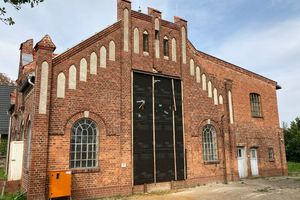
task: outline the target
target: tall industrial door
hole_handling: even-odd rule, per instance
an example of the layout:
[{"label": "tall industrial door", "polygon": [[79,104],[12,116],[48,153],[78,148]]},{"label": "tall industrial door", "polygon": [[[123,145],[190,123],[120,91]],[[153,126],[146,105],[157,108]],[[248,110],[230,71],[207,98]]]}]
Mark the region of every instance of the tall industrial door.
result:
[{"label": "tall industrial door", "polygon": [[239,147],[238,150],[238,156],[237,154],[238,160],[238,168],[239,176],[240,178],[244,178],[247,177],[247,170],[246,159],[245,148],[243,147]]},{"label": "tall industrial door", "polygon": [[251,148],[250,152],[251,152],[250,158],[251,170],[252,176],[257,176],[259,175],[258,166],[257,150],[256,148]]},{"label": "tall industrial door", "polygon": [[8,177],[8,181],[19,180],[21,180],[22,172],[23,154],[23,141],[12,141],[10,144],[9,160]]},{"label": "tall industrial door", "polygon": [[134,172],[134,185],[150,183],[184,179],[184,156],[182,118],[181,84],[179,80],[142,74],[138,73],[134,73],[133,80],[133,138]]}]

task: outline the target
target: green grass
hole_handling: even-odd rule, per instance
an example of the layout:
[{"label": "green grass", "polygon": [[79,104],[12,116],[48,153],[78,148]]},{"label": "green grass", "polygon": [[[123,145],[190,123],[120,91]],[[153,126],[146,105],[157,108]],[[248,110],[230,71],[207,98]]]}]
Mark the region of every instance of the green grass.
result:
[{"label": "green grass", "polygon": [[5,168],[4,167],[0,167],[0,180],[5,180],[7,178],[5,174]]},{"label": "green grass", "polygon": [[300,163],[292,162],[288,162],[288,171],[291,172],[296,172],[300,173]]},{"label": "green grass", "polygon": [[5,194],[2,198],[0,195],[0,200],[26,200],[26,197],[21,192],[17,192],[13,194]]}]

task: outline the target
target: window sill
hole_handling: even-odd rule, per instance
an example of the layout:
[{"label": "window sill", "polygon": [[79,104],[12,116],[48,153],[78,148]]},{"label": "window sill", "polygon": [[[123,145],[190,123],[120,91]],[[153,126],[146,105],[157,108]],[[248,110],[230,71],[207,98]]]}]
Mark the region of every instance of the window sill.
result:
[{"label": "window sill", "polygon": [[85,173],[93,173],[100,172],[100,168],[98,167],[96,168],[85,168],[79,169],[81,168],[70,169],[72,172],[72,174]]},{"label": "window sill", "polygon": [[220,164],[220,160],[215,160],[217,161],[204,161],[204,164],[207,165],[216,164]]},{"label": "window sill", "polygon": [[252,118],[263,119],[263,116],[253,116],[252,114]]},{"label": "window sill", "polygon": [[166,60],[169,60],[169,56],[164,56],[165,61]]},{"label": "window sill", "polygon": [[271,160],[268,161],[270,162],[275,162],[275,159],[271,159]]},{"label": "window sill", "polygon": [[149,52],[145,52],[144,50],[143,55],[145,56],[149,56]]}]

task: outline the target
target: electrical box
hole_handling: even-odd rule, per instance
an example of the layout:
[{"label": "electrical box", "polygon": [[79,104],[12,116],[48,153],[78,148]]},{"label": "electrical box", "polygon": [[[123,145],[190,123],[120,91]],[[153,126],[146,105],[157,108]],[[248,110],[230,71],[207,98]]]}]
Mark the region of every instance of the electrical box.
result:
[{"label": "electrical box", "polygon": [[59,171],[50,171],[49,174],[49,198],[51,198],[66,197],[71,196],[71,174],[72,174],[70,170],[63,170]]}]

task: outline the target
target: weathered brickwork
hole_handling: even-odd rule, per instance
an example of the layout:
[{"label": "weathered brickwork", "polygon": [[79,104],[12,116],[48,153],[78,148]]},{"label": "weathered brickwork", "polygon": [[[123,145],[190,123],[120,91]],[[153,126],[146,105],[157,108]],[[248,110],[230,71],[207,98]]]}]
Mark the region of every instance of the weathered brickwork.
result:
[{"label": "weathered brickwork", "polygon": [[[28,199],[46,199],[48,195],[48,172],[52,170],[70,170],[70,142],[72,125],[79,119],[90,118],[97,124],[99,134],[98,159],[98,167],[91,169],[72,169],[72,199],[88,199],[99,197],[117,195],[127,195],[137,191],[145,191],[144,186],[133,186],[132,109],[132,80],[133,72],[140,72],[178,78],[182,80],[183,121],[184,131],[185,163],[186,169],[184,181],[172,182],[172,188],[186,187],[211,182],[233,181],[239,179],[237,148],[244,146],[248,176],[251,176],[250,153],[254,147],[257,151],[259,176],[285,175],[287,172],[282,131],[279,126],[276,91],[277,83],[261,76],[197,50],[187,38],[187,22],[179,17],[174,17],[174,23],[163,20],[159,11],[149,8],[148,15],[131,10],[131,2],[127,0],[118,0],[118,22],[59,55],[54,54],[55,46],[47,35],[33,49],[33,41],[29,40],[21,45],[21,53],[33,54],[33,61],[29,64],[20,66],[18,83],[20,88],[26,81],[27,74],[34,72],[35,78],[34,86],[27,92],[18,92],[12,127],[12,140],[24,140],[24,156],[22,181],[22,189],[27,192]],[[215,126],[218,159],[213,161],[204,161],[202,130],[207,123]],[[252,118],[249,93],[258,93],[261,98],[262,117]],[[41,70],[44,62],[48,63],[47,90],[41,91],[43,75]],[[29,164],[27,164],[28,132],[29,120],[32,126]],[[149,37],[149,52],[143,52],[143,34],[146,30]],[[138,53],[134,51],[134,29],[138,29],[139,46]],[[159,29],[159,58],[157,58],[155,43],[157,39],[155,29]],[[169,40],[169,56],[164,55],[164,37]],[[91,56],[95,52],[97,59],[96,75],[91,67],[95,60],[91,61]],[[62,72],[66,81],[59,85],[57,78]],[[23,121],[24,137],[16,137],[20,132],[21,121]],[[271,147],[274,151],[274,158],[270,162],[268,151]],[[176,50],[172,52],[172,39],[176,40]],[[41,103],[40,98],[46,91],[46,101]],[[46,106],[46,113],[41,112],[40,106]],[[70,73],[71,66],[75,66],[76,72]],[[69,79],[76,81],[69,87]],[[108,45],[115,43],[115,50]],[[176,62],[172,57],[176,51]],[[232,113],[230,109],[230,102],[232,102]],[[230,91],[233,99],[228,96]],[[155,21],[159,22],[155,28]],[[114,59],[108,55],[114,55]],[[58,93],[63,95],[58,97]]]}]

